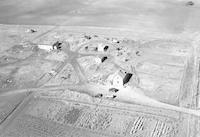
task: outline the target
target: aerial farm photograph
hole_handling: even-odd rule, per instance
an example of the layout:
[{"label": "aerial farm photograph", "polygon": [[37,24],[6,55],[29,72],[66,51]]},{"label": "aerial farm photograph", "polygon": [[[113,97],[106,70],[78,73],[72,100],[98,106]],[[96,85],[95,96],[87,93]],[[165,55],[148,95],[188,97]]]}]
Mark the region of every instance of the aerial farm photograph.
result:
[{"label": "aerial farm photograph", "polygon": [[0,137],[200,137],[200,0],[195,0],[81,0],[0,0]]}]

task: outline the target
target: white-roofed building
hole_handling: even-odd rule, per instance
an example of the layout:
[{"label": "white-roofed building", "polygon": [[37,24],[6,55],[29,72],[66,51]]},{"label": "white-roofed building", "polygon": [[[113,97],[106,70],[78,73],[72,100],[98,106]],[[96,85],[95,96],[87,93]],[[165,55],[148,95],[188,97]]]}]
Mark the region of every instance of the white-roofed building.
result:
[{"label": "white-roofed building", "polygon": [[38,48],[45,50],[49,52],[49,51],[53,50],[53,46],[52,45],[48,45],[42,44],[37,46],[39,47]]},{"label": "white-roofed building", "polygon": [[118,88],[123,87],[123,74],[119,71],[117,71],[113,74],[109,75],[107,81],[108,79],[108,81],[111,86],[118,87]]}]

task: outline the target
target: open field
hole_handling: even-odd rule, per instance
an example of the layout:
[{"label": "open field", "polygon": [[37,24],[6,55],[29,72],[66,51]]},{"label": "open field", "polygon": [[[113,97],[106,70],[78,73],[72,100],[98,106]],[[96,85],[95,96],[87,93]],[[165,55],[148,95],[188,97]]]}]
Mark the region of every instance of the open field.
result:
[{"label": "open field", "polygon": [[188,1],[184,0],[152,0],[148,1],[144,0],[122,0],[124,1],[116,0],[103,1],[93,0],[56,0],[58,1],[50,0],[34,0],[36,1],[28,0],[25,1],[21,0],[14,0],[16,1],[8,0],[2,0],[0,3],[0,23],[5,24],[9,24],[50,25],[61,25],[90,26],[105,27],[124,28],[133,30],[138,29],[149,31],[169,32],[179,34],[185,31],[190,31],[195,32],[200,30],[199,20],[199,16],[200,10],[199,11],[200,4],[198,0],[193,0],[194,4],[193,6],[185,6]]}]

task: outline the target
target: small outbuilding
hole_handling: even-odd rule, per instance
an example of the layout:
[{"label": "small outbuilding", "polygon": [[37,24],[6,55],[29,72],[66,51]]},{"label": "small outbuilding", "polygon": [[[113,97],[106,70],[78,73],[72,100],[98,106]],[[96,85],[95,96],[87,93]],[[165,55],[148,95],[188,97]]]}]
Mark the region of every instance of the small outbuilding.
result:
[{"label": "small outbuilding", "polygon": [[54,49],[61,50],[62,46],[61,48],[62,43],[58,41],[56,42],[52,45],[53,50]]},{"label": "small outbuilding", "polygon": [[105,53],[108,49],[110,47],[106,45],[104,48]]},{"label": "small outbuilding", "polygon": [[105,55],[104,57],[102,57],[101,61],[102,63],[109,58],[107,56],[106,57]]}]

